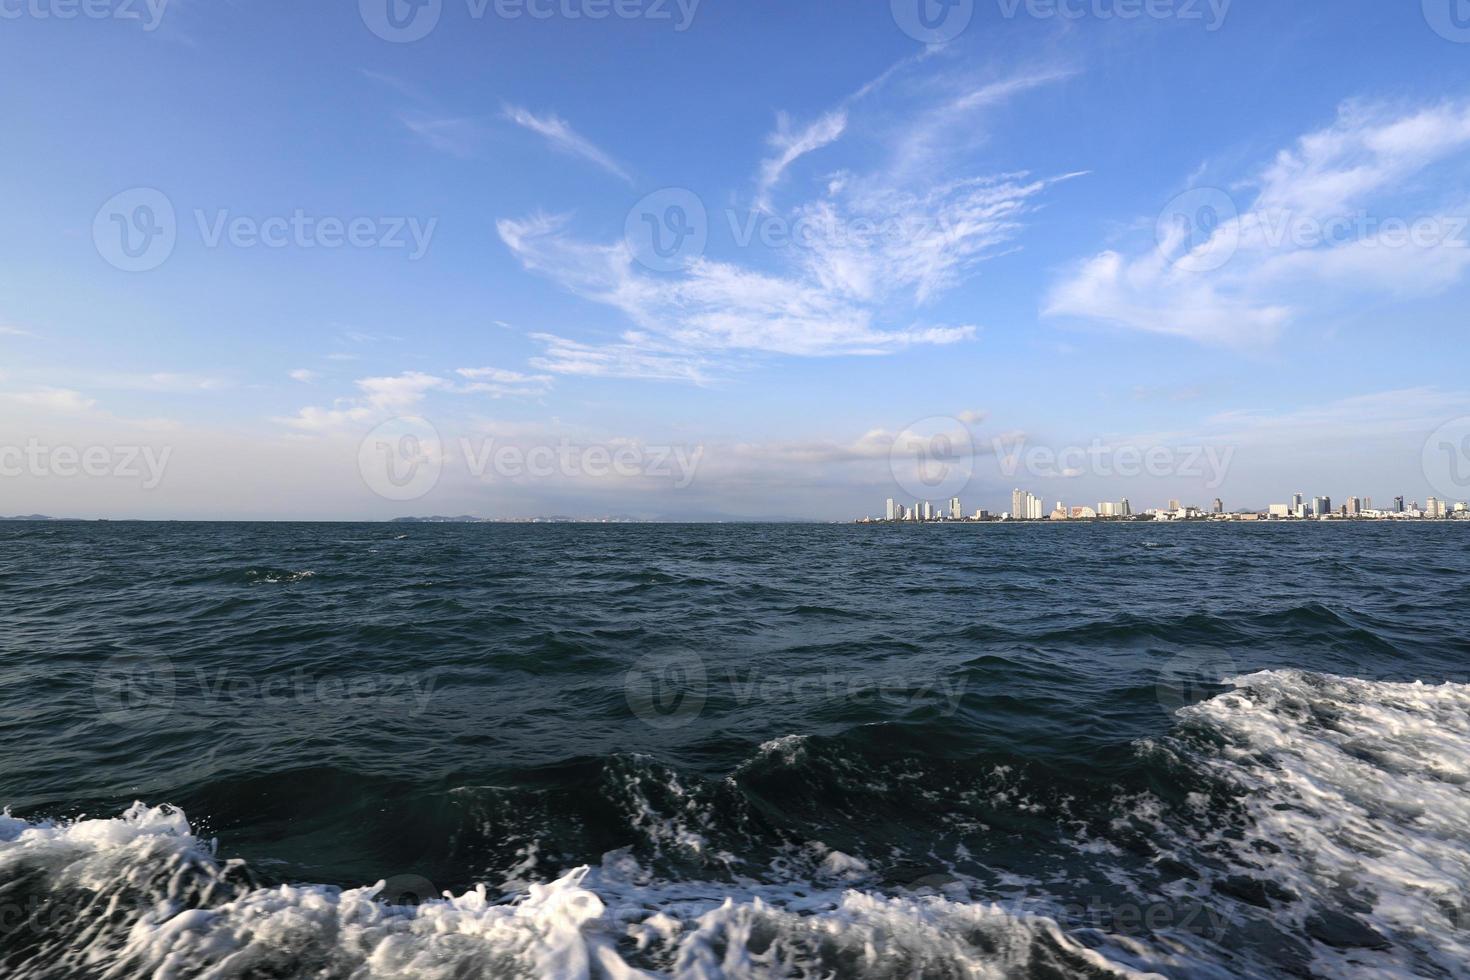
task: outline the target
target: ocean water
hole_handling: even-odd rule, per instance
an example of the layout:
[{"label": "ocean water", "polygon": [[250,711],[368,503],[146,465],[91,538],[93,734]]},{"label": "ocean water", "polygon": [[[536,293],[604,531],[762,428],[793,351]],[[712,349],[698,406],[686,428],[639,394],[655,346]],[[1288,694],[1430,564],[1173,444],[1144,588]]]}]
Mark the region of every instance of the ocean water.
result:
[{"label": "ocean water", "polygon": [[0,524],[0,904],[0,975],[19,978],[228,977],[1464,977],[1470,964],[1470,525],[699,526]]}]

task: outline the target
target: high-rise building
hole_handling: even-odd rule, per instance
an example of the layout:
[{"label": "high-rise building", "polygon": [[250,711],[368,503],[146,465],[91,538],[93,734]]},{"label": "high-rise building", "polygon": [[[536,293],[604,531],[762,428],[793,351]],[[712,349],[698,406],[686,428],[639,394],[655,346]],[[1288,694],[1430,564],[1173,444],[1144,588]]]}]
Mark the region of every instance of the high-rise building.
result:
[{"label": "high-rise building", "polygon": [[[1224,514],[1224,507],[1223,500],[1218,497],[1213,500],[1212,513],[1217,514]],[[1297,494],[1297,503],[1300,504],[1301,499],[1301,495]]]},{"label": "high-rise building", "polygon": [[960,498],[956,496],[950,499],[949,510],[949,519],[958,521],[963,519],[963,512]]},{"label": "high-rise building", "polygon": [[1123,498],[1119,503],[1119,515],[1123,517],[1128,517],[1132,516],[1131,505],[1127,498]]},{"label": "high-rise building", "polygon": [[1012,519],[1026,519],[1027,515],[1027,509],[1026,500],[1029,495],[1018,488],[1013,490],[1011,501],[1011,509],[1010,511]]},{"label": "high-rise building", "polygon": [[922,519],[925,521],[929,521],[933,519],[934,513],[932,503],[926,500],[922,505]]},{"label": "high-rise building", "polygon": [[1043,503],[1041,498],[1028,494],[1028,499],[1027,508],[1028,518],[1034,520],[1041,520],[1043,517]]},{"label": "high-rise building", "polygon": [[887,498],[886,505],[886,520],[893,521],[897,519],[896,514],[897,507],[894,498]]},{"label": "high-rise building", "polygon": [[1298,492],[1293,495],[1291,508],[1294,514],[1300,512],[1305,503],[1305,496],[1303,492]]},{"label": "high-rise building", "polygon": [[1314,499],[1313,512],[1315,516],[1320,517],[1329,515],[1332,511],[1331,498],[1328,496],[1321,496]]},{"label": "high-rise building", "polygon": [[1394,499],[1394,513],[1405,513],[1405,498],[1402,496],[1396,496]]},{"label": "high-rise building", "polygon": [[1345,513],[1349,516],[1359,516],[1362,508],[1360,498],[1353,496],[1348,498]]},{"label": "high-rise building", "polygon": [[1182,510],[1181,503],[1178,499],[1171,499],[1169,502],[1169,513],[1176,513]]}]

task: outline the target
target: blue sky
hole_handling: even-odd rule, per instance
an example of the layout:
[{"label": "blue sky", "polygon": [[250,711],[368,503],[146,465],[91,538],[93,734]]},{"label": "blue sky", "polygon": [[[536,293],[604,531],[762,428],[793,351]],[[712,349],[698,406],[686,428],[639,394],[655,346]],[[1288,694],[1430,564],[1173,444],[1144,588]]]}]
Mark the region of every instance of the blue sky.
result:
[{"label": "blue sky", "polygon": [[[569,0],[525,4],[446,0],[416,10],[399,0],[326,3],[94,0],[88,17],[64,0],[0,0],[0,63],[7,78],[0,180],[9,192],[0,248],[0,445],[35,450],[0,479],[0,511],[119,517],[369,518],[421,513],[847,518],[932,491],[958,491],[969,508],[1006,509],[1012,485],[1075,504],[1128,497],[1140,508],[1176,498],[1259,507],[1291,493],[1470,497],[1442,444],[1460,446],[1470,408],[1463,368],[1470,271],[1470,36],[1452,3],[1144,2],[978,0],[928,8],[943,43],[911,37],[919,0],[867,5]],[[956,447],[943,483],[917,481],[906,453],[914,434]],[[1141,474],[1118,462],[1119,447],[1167,451],[1168,461]],[[89,476],[53,459],[55,448],[102,449]],[[121,464],[145,446],[160,465],[156,481]],[[539,447],[558,453],[554,466],[516,466]],[[414,479],[379,481],[379,463]]]}]

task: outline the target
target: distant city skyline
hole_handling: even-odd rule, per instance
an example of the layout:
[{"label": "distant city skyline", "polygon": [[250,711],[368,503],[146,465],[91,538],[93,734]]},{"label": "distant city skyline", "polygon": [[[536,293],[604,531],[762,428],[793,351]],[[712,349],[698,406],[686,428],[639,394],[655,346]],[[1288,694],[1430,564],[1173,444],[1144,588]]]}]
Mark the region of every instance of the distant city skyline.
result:
[{"label": "distant city skyline", "polygon": [[1271,504],[1264,508],[1227,508],[1222,498],[1216,497],[1207,508],[1172,498],[1165,506],[1134,511],[1131,500],[1099,501],[1095,506],[1058,501],[1048,510],[1034,493],[1019,488],[1012,490],[1010,511],[994,511],[981,507],[967,512],[960,497],[950,498],[947,512],[940,515],[925,500],[906,504],[892,497],[886,499],[882,517],[861,516],[859,522],[878,520],[892,522],[947,521],[1011,521],[1129,519],[1230,519],[1243,517],[1285,520],[1352,518],[1377,519],[1423,519],[1470,518],[1470,502],[1429,496],[1421,508],[1419,501],[1397,496],[1387,508],[1374,508],[1371,497],[1351,497],[1334,509],[1329,496],[1316,497],[1308,504],[1303,493],[1294,494],[1291,503]]}]

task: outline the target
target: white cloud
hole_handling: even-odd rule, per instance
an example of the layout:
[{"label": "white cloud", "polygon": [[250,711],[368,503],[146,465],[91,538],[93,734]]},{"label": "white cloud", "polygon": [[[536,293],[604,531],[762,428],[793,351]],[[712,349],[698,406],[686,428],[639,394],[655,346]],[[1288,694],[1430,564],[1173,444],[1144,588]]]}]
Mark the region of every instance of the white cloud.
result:
[{"label": "white cloud", "polygon": [[754,208],[763,212],[770,209],[770,194],[787,168],[797,159],[832,143],[841,137],[847,126],[847,112],[839,109],[822,116],[797,132],[792,132],[790,118],[784,113],[778,114],[778,128],[767,140],[775,154],[762,162],[758,179]]},{"label": "white cloud", "polygon": [[87,397],[79,392],[69,389],[46,387],[27,392],[0,393],[0,399],[29,408],[50,412],[70,414],[82,413],[91,410],[96,404],[95,400]]},{"label": "white cloud", "polygon": [[399,115],[399,121],[415,136],[433,149],[457,157],[469,157],[477,150],[484,138],[484,128],[480,121],[474,118],[433,115],[420,112],[404,112]]},{"label": "white cloud", "polygon": [[155,372],[144,374],[120,374],[99,376],[95,381],[96,386],[112,389],[164,393],[186,393],[219,390],[229,386],[225,380],[211,376],[170,372]]},{"label": "white cloud", "polygon": [[706,361],[697,355],[686,355],[671,351],[653,350],[644,345],[630,343],[594,345],[585,344],[551,334],[541,333],[531,337],[545,345],[545,353],[530,360],[533,366],[556,374],[685,382],[702,385],[711,380],[705,371]]},{"label": "white cloud", "polygon": [[409,371],[398,375],[362,378],[355,382],[357,394],[337,399],[328,407],[306,406],[294,416],[276,421],[302,431],[320,432],[371,423],[416,412],[431,393],[464,396],[489,396],[493,398],[539,396],[549,390],[553,379],[547,375],[534,375],[487,367],[457,369],[454,373],[465,380],[459,381],[418,371]]},{"label": "white cloud", "polygon": [[[620,311],[632,324],[613,344],[595,345],[544,333],[537,338],[552,347],[535,365],[553,372],[687,380],[708,379],[712,368],[753,353],[810,356],[887,354],[916,345],[951,344],[974,337],[975,325],[927,323],[921,308],[957,285],[981,263],[1011,250],[1024,218],[1051,181],[1018,174],[949,177],[945,166],[897,181],[886,164],[864,173],[839,172],[828,179],[824,193],[778,216],[787,227],[801,231],[787,247],[745,253],[750,262],[698,257],[673,274],[654,274],[642,268],[625,240],[601,243],[579,239],[569,232],[570,216],[539,214],[497,222],[500,237],[527,269],[545,275],[577,295]],[[763,198],[792,160],[840,137],[847,123],[852,100],[800,131],[785,123],[771,143],[780,152],[763,163],[757,196]],[[1046,75],[983,87],[986,97],[961,100],[975,112],[1062,75]],[[779,272],[755,266],[759,260],[775,260]],[[923,145],[937,146],[938,136],[930,133]]]},{"label": "white cloud", "polygon": [[311,383],[317,380],[320,376],[317,372],[307,369],[296,369],[289,372],[290,379],[301,383]]},{"label": "white cloud", "polygon": [[583,158],[625,181],[632,183],[632,177],[614,160],[602,150],[574,131],[569,123],[553,114],[538,116],[521,107],[507,106],[504,113],[507,119],[545,138],[552,147],[558,151]]},{"label": "white cloud", "polygon": [[[1337,296],[1379,291],[1395,295],[1429,295],[1460,282],[1470,268],[1467,201],[1438,198],[1418,180],[1424,169],[1470,149],[1470,103],[1443,104],[1406,112],[1348,102],[1330,127],[1303,136],[1243,185],[1255,195],[1238,214],[1223,213],[1214,228],[1165,227],[1159,246],[1128,254],[1112,249],[1087,258],[1053,287],[1044,305],[1045,314],[1092,319],[1140,331],[1183,337],[1208,344],[1243,346],[1270,343],[1306,308],[1321,310]],[[1229,202],[1223,191],[1200,190],[1215,202]]]},{"label": "white cloud", "polygon": [[455,390],[467,393],[487,394],[495,398],[536,396],[544,394],[552,387],[553,381],[551,375],[539,374],[533,375],[515,371],[491,367],[457,369],[455,373],[469,382]]},{"label": "white cloud", "polygon": [[294,417],[278,420],[300,430],[321,431],[403,415],[415,408],[425,397],[428,392],[448,385],[445,379],[419,372],[406,372],[400,375],[364,378],[355,382],[360,394],[353,397],[339,399],[329,408],[310,406],[304,408]]}]

